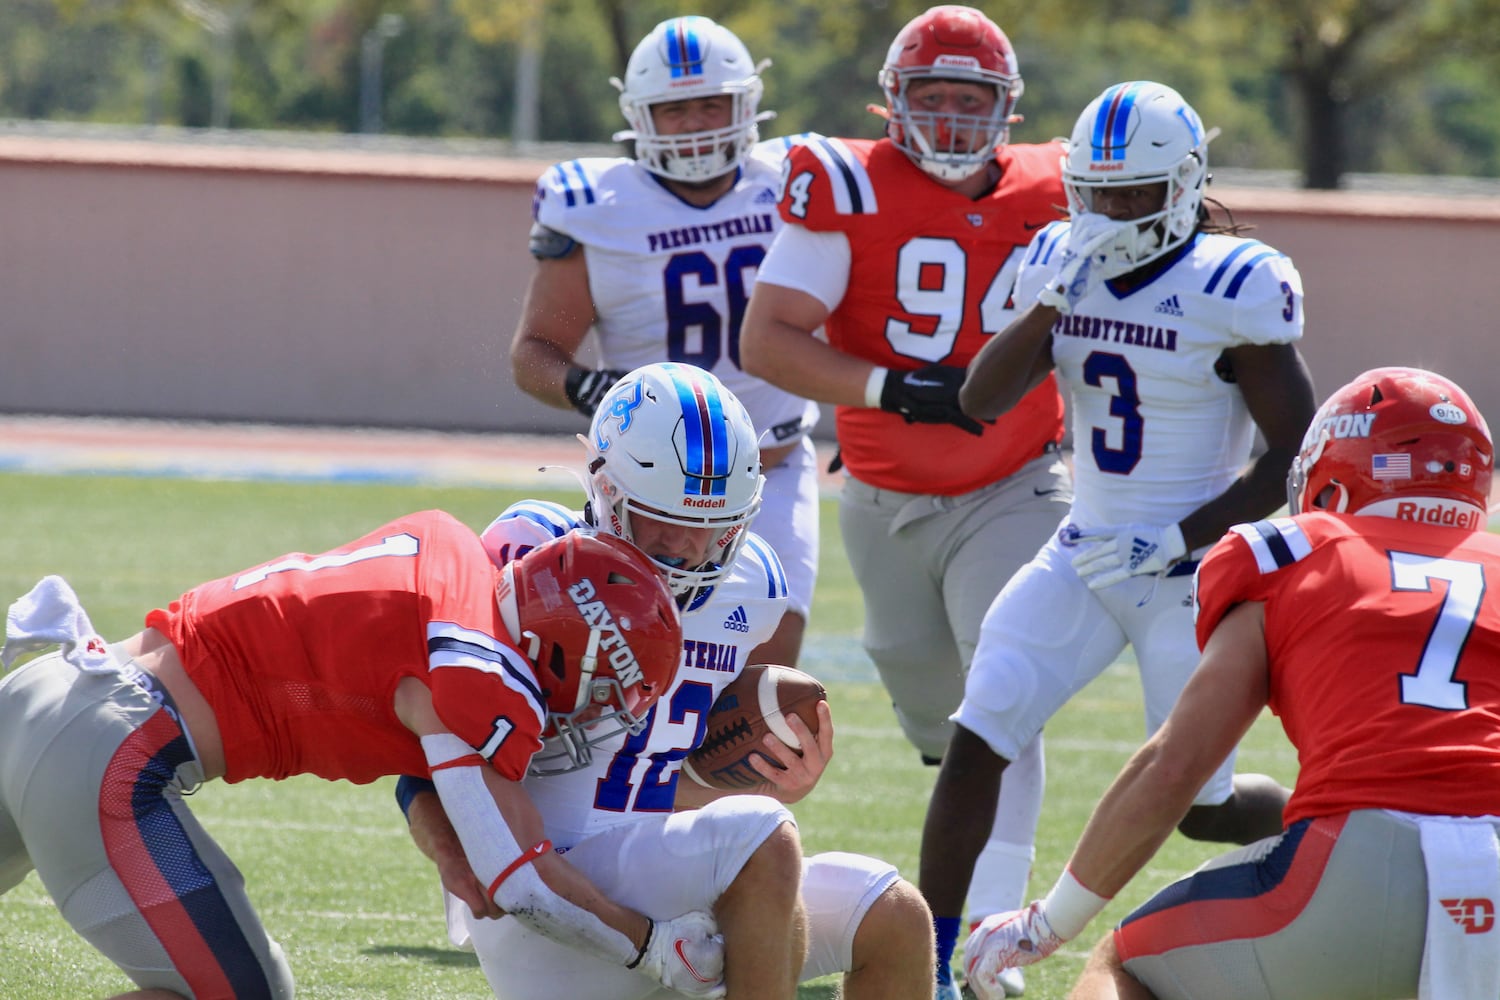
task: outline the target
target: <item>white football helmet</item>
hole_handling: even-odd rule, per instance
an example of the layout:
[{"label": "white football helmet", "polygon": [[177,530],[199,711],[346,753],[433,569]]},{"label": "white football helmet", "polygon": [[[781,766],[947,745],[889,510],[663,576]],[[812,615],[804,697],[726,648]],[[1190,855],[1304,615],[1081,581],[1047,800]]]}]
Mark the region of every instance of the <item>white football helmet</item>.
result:
[{"label": "white football helmet", "polygon": [[590,517],[599,528],[634,543],[633,519],[643,517],[691,528],[716,528],[708,560],[699,566],[674,566],[657,559],[683,611],[697,610],[712,588],[727,576],[761,504],[762,484],[758,439],[744,405],[712,374],[691,365],[661,362],[636,369],[617,382],[600,402],[585,442],[589,452],[587,488]]},{"label": "white football helmet", "polygon": [[[615,133],[614,141],[634,140],[636,158],[645,169],[669,180],[695,182],[709,180],[736,169],[758,140],[758,122],[775,117],[773,112],[757,113],[763,87],[759,73],[770,61],[755,64],[745,46],[733,33],[705,16],[689,16],[670,19],[657,25],[637,46],[629,59],[624,80],[610,78],[621,94],[618,102],[631,129]],[[712,96],[726,94],[734,98],[731,124],[721,129],[662,136],[656,132],[650,107],[660,103]]]},{"label": "white football helmet", "polygon": [[[893,40],[878,78],[886,100],[885,116],[891,141],[925,172],[941,182],[958,182],[976,173],[994,158],[995,149],[1007,141],[1014,108],[1024,88],[1013,47],[1001,29],[980,11],[967,6],[945,5],[934,7],[910,21]],[[910,82],[921,79],[949,79],[994,86],[997,99],[989,117],[912,111],[906,95]],[[955,144],[960,137],[969,141]]]},{"label": "white football helmet", "polygon": [[1197,229],[1205,184],[1208,179],[1207,144],[1219,131],[1206,132],[1196,111],[1173,88],[1146,80],[1112,85],[1088,105],[1076,123],[1061,168],[1072,216],[1095,212],[1093,194],[1098,189],[1166,183],[1166,194],[1162,209],[1121,226],[1119,238],[1108,252],[1114,259],[1113,272],[1122,273],[1152,262],[1187,241]]}]

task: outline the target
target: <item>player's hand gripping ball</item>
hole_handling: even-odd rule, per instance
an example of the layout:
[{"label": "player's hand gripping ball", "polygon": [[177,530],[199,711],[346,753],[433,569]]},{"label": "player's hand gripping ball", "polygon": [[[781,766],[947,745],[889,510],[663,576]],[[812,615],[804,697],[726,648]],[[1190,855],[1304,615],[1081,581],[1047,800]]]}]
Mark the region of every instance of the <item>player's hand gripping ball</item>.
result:
[{"label": "player's hand gripping ball", "polygon": [[797,714],[815,737],[818,731],[817,703],[826,699],[826,691],[816,679],[797,669],[775,665],[759,664],[747,666],[722,692],[708,713],[705,740],[683,763],[683,772],[705,787],[727,790],[739,790],[757,787],[765,781],[750,763],[757,756],[778,768],[782,766],[763,751],[763,740],[768,732],[795,750],[801,746],[785,720],[788,714]]}]

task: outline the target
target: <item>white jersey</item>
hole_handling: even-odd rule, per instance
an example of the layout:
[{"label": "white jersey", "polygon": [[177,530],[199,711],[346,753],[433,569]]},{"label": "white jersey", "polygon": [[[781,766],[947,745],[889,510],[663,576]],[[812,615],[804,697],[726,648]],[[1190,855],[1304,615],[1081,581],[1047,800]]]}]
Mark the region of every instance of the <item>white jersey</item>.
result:
[{"label": "white jersey", "polygon": [[[651,711],[645,730],[637,736],[620,738],[615,752],[596,746],[590,766],[565,774],[525,778],[525,788],[544,818],[548,835],[557,847],[569,847],[590,834],[644,815],[672,812],[681,761],[703,740],[707,712],[721,692],[747,664],[750,652],[773,634],[787,604],[785,581],[777,555],[758,535],[750,532],[729,576],[682,618],[684,655],[676,680]],[[546,501],[522,501],[506,509],[481,533],[484,547],[498,567],[535,547],[585,525],[582,514]]]},{"label": "white jersey", "polygon": [[587,158],[558,163],[538,180],[534,209],[536,222],[583,245],[603,367],[626,370],[665,360],[689,363],[714,372],[744,404],[767,447],[794,442],[813,428],[819,416],[818,405],[743,373],[739,364],[739,331],[759,266],[782,223],[776,207],[781,163],[796,137],[759,142],[741,167],[734,187],[710,206],[699,208],[680,199],[657,178],[630,158]]},{"label": "white jersey", "polygon": [[[1081,527],[1127,523],[1172,524],[1223,492],[1248,463],[1256,430],[1239,389],[1216,373],[1216,364],[1227,347],[1293,343],[1303,335],[1302,285],[1291,259],[1259,241],[1224,235],[1200,234],[1173,255],[1177,258],[1144,285],[1122,294],[1106,284],[1079,301],[1052,329],[1052,352],[1056,370],[1071,392],[1075,498],[1071,519]],[[1041,231],[1027,252],[1017,279],[1017,301],[1029,302],[1055,274],[1069,222],[1056,222]]]}]

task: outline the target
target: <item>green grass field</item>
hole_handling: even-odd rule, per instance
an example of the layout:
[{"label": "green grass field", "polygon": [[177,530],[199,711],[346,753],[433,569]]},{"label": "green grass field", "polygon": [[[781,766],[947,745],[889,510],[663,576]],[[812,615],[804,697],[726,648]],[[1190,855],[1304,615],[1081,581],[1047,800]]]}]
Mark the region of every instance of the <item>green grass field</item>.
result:
[{"label": "green grass field", "polygon": [[[289,551],[316,551],[347,541],[394,516],[440,506],[478,529],[522,493],[475,489],[0,474],[0,602],[7,604],[47,573],[60,573],[71,581],[102,634],[119,639],[139,629],[144,613],[200,582]],[[194,811],[241,867],[261,916],[289,954],[302,998],[485,998],[491,996],[473,956],[447,947],[435,874],[409,842],[388,781],[359,786],[304,779],[208,786],[192,798]],[[804,667],[827,682],[836,725],[836,755],[815,794],[795,807],[807,851],[850,850],[885,858],[915,880],[921,825],[933,776],[901,736],[883,691],[859,649],[861,603],[840,544],[832,501],[823,508],[823,560]],[[1046,732],[1048,781],[1032,890],[1043,893],[1057,875],[1095,800],[1143,736],[1139,692],[1132,663],[1122,659],[1056,718]],[[106,996],[131,984],[63,924],[34,874],[0,900],[0,998],[23,1000]],[[1060,997],[1076,975],[1086,951],[1111,923],[1170,879],[1219,852],[1174,836],[1156,859],[1075,944],[1028,973],[1028,997]],[[1266,772],[1290,783],[1296,760],[1274,720],[1262,717],[1242,749],[1240,769]],[[834,996],[832,980],[804,986],[800,1000]]]}]

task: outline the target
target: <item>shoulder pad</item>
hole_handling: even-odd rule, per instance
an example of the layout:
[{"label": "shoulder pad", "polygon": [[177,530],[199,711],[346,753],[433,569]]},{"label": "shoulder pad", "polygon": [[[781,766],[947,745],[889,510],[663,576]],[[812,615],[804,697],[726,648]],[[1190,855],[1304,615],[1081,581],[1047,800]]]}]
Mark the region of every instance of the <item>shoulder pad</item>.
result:
[{"label": "shoulder pad", "polygon": [[1261,574],[1267,574],[1301,560],[1311,553],[1313,546],[1296,521],[1289,517],[1263,520],[1252,523],[1233,525],[1230,531],[1240,536],[1248,545]]},{"label": "shoulder pad", "polygon": [[758,536],[752,533],[748,537],[738,559],[746,561],[758,569],[757,578],[764,578],[766,589],[765,596],[769,599],[786,598],[788,593],[785,572],[779,558],[771,546]]},{"label": "shoulder pad", "polygon": [[528,249],[532,256],[541,259],[558,259],[568,256],[579,245],[574,239],[536,221],[531,227],[528,238]]},{"label": "shoulder pad", "polygon": [[533,548],[559,537],[583,525],[582,516],[561,505],[549,501],[525,500],[512,505],[495,518],[479,537],[493,564],[501,567]]},{"label": "shoulder pad", "polygon": [[1220,259],[1214,267],[1203,290],[1205,295],[1219,295],[1228,299],[1236,298],[1250,275],[1260,263],[1268,259],[1282,256],[1278,251],[1258,241],[1243,239]]},{"label": "shoulder pad", "polygon": [[841,217],[875,215],[879,209],[876,192],[864,159],[842,139],[816,137],[792,148],[788,154],[785,183],[780,206],[784,218],[815,231],[843,230],[851,220]]}]

